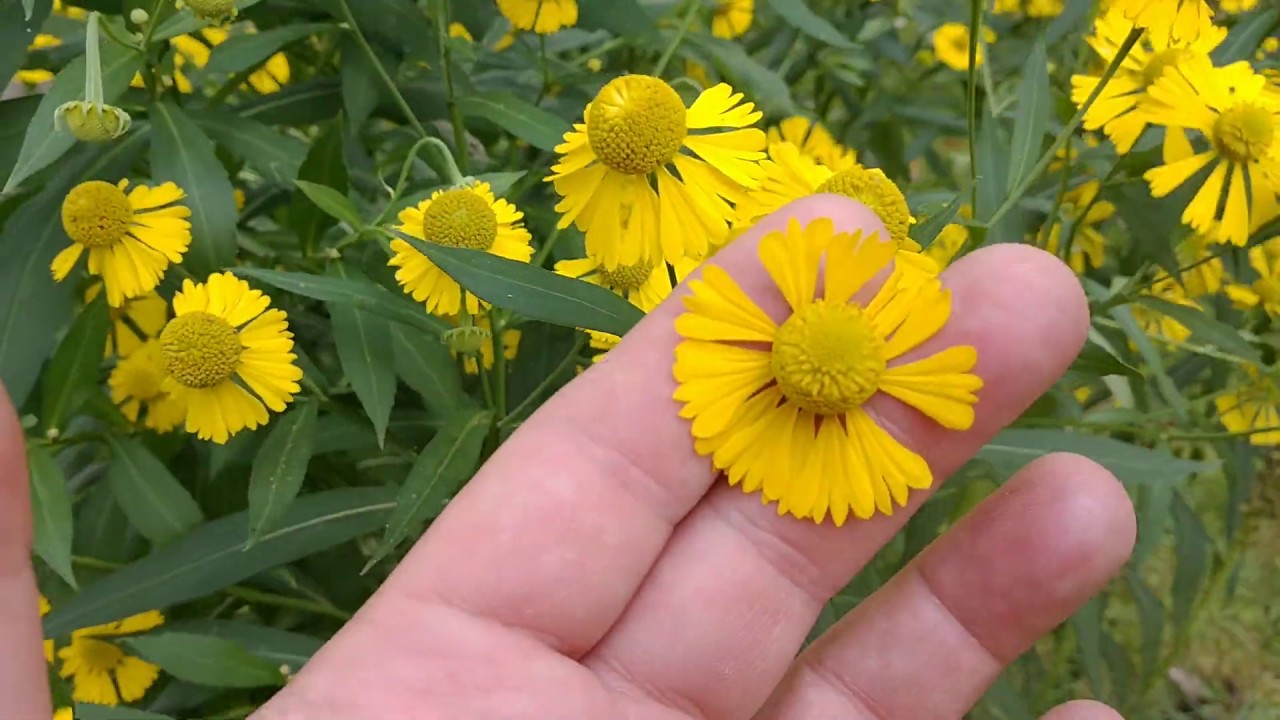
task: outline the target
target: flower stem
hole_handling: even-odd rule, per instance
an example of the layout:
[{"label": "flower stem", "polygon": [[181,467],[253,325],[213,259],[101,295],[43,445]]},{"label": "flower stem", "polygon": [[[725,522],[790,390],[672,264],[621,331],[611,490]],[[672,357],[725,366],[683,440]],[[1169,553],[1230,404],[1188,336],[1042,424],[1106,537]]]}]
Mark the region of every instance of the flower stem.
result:
[{"label": "flower stem", "polygon": [[86,102],[99,109],[104,105],[104,97],[99,46],[100,34],[100,13],[95,11],[90,14],[87,25],[87,31],[85,45],[85,53],[86,65],[84,94]]},{"label": "flower stem", "polygon": [[399,90],[395,82],[390,76],[379,60],[375,52],[360,29],[348,5],[347,0],[337,0],[338,7],[342,10],[343,19],[371,64],[390,93],[397,106],[413,129],[419,136],[426,137],[428,134]]},{"label": "flower stem", "polygon": [[497,427],[504,429],[516,422],[526,412],[534,405],[555,380],[565,372],[576,360],[579,353],[586,344],[586,335],[579,333],[571,350],[553,370],[544,377],[537,387],[514,409],[497,423]]},{"label": "flower stem", "polygon": [[970,0],[970,26],[968,74],[968,91],[966,105],[969,154],[970,192],[970,204],[976,214],[978,207],[978,173],[977,150],[978,113],[977,106],[977,61],[983,14],[983,0]]},{"label": "flower stem", "polygon": [[453,79],[451,49],[448,35],[449,17],[449,9],[447,0],[437,0],[435,7],[438,38],[441,50],[441,63],[446,89],[447,105],[453,130],[457,166],[464,175],[469,174],[469,149],[465,127],[455,94]]},{"label": "flower stem", "polygon": [[[507,401],[507,373],[504,336],[506,329],[506,319],[505,314],[495,308],[490,311],[490,338],[494,360],[492,369],[493,375],[494,417],[501,418],[506,415]],[[494,431],[498,427],[494,424]]]},{"label": "flower stem", "polygon": [[690,31],[694,20],[701,7],[701,2],[689,2],[681,26],[667,47],[652,71],[652,76],[661,77],[674,55],[679,46]]},{"label": "flower stem", "polygon": [[241,586],[232,586],[226,589],[227,595],[252,603],[302,611],[346,621],[351,619],[351,614],[329,604],[311,600],[265,592],[253,588]]}]

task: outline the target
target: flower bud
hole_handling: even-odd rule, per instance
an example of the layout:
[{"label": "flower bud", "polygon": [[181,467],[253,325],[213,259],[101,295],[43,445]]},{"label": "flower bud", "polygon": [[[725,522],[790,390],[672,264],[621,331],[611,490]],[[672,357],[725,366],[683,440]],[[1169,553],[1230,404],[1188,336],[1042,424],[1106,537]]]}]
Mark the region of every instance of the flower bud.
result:
[{"label": "flower bud", "polygon": [[149,21],[150,17],[146,10],[139,8],[134,8],[130,13],[129,17],[131,22],[135,25],[144,25]]},{"label": "flower bud", "polygon": [[55,127],[69,131],[75,138],[83,142],[96,143],[107,142],[118,138],[127,133],[131,125],[131,118],[125,110],[109,105],[97,105],[83,101],[73,101],[60,106],[55,113]]},{"label": "flower bud", "polygon": [[181,0],[192,12],[198,18],[212,22],[223,22],[232,18],[238,14],[235,0]]},{"label": "flower bud", "polygon": [[451,329],[445,332],[443,338],[447,346],[454,354],[467,353],[474,353],[480,351],[489,340],[491,335],[488,329],[476,326],[464,326]]}]

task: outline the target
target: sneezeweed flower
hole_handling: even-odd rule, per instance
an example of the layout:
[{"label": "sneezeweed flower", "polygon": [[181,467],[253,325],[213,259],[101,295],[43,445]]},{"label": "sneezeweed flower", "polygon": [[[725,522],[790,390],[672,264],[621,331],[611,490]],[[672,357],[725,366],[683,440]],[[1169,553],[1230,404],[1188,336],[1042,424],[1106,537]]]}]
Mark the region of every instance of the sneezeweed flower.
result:
[{"label": "sneezeweed flower", "polygon": [[1225,270],[1222,259],[1216,252],[1210,253],[1209,243],[1199,235],[1191,234],[1175,246],[1175,255],[1179,266],[1190,268],[1181,274],[1181,282],[1188,296],[1192,298],[1215,294],[1222,289]]},{"label": "sneezeweed flower", "polygon": [[[30,86],[34,86],[54,80],[54,73],[44,68],[27,68],[29,69],[18,70],[14,77],[17,82]],[[61,46],[61,40],[55,36],[41,33],[36,36],[28,47],[28,51],[36,51]]]},{"label": "sneezeweed flower", "polygon": [[1230,433],[1248,434],[1250,444],[1257,446],[1271,446],[1280,445],[1280,391],[1271,375],[1275,369],[1271,368],[1265,373],[1255,366],[1246,366],[1244,379],[1229,391],[1214,399],[1220,422]]},{"label": "sneezeweed flower", "polygon": [[224,445],[230,437],[247,428],[253,430],[269,421],[268,409],[280,413],[300,390],[298,383],[303,374],[294,362],[293,341],[284,310],[269,309],[270,299],[230,273],[211,274],[206,283],[195,283],[188,279],[173,299],[174,317],[160,334],[159,342],[163,353],[166,377],[160,389],[184,408],[186,430],[203,439]]},{"label": "sneezeweed flower", "polygon": [[[970,238],[970,232],[967,226],[961,223],[950,223],[944,227],[930,245],[922,251],[923,255],[931,260],[940,268],[948,266]],[[957,212],[957,216],[967,220],[972,220],[973,216],[971,205],[962,205]]]},{"label": "sneezeweed flower", "polygon": [[781,121],[777,126],[769,128],[766,136],[769,146],[781,142],[788,142],[800,149],[801,153],[836,172],[848,169],[857,164],[857,152],[838,142],[826,127],[803,116],[792,116]]},{"label": "sneezeweed flower", "polygon": [[[1141,303],[1135,303],[1131,306],[1134,319],[1148,336],[1180,344],[1190,337],[1191,331],[1178,321]],[[1187,297],[1185,289],[1177,280],[1171,278],[1157,283],[1146,294],[1173,303],[1200,310],[1200,306],[1194,301]]]},{"label": "sneezeweed flower", "polygon": [[[934,52],[938,60],[954,70],[966,72],[969,68],[969,56],[970,32],[967,24],[953,22],[942,25],[934,32],[933,39]],[[983,27],[982,40],[988,44],[996,41],[996,34],[991,29]],[[979,43],[976,56],[976,64],[980,67],[986,58],[983,44]]]},{"label": "sneezeweed flower", "polygon": [[1151,121],[1171,128],[1199,130],[1209,142],[1206,150],[1197,153],[1181,132],[1169,132],[1175,141],[1166,143],[1166,163],[1145,173],[1154,197],[1165,197],[1207,167],[1213,169],[1182,215],[1182,221],[1217,242],[1246,245],[1255,215],[1268,196],[1272,204],[1280,184],[1280,94],[1266,91],[1266,77],[1256,74],[1246,61],[1215,69],[1208,58],[1194,58],[1178,65],[1178,72],[1166,72],[1150,89],[1140,105]]},{"label": "sneezeweed flower", "polygon": [[512,25],[516,30],[533,31],[538,34],[552,34],[564,28],[576,26],[578,19],[578,0],[497,0],[497,5],[500,12]]},{"label": "sneezeweed flower", "polygon": [[754,14],[754,6],[755,0],[717,0],[714,10],[711,27],[712,35],[719,38],[734,39],[744,35],[752,25]]},{"label": "sneezeweed flower", "polygon": [[[1225,40],[1228,30],[1213,25],[1206,17],[1196,39],[1188,41],[1176,41],[1166,36],[1147,34],[1135,45],[1084,117],[1083,126],[1088,131],[1104,130],[1120,154],[1128,154],[1145,130],[1150,120],[1138,107],[1151,87],[1163,74],[1165,70],[1194,57],[1205,58]],[[1111,64],[1133,26],[1119,11],[1113,10],[1100,16],[1096,22],[1093,34],[1085,38],[1103,63]],[[1072,80],[1072,101],[1081,108],[1101,81],[1102,68],[1095,73],[1073,75]]]},{"label": "sneezeweed flower", "polygon": [[[186,34],[173,37],[169,41],[174,50],[172,83],[182,94],[192,94],[196,88],[190,77],[190,70],[206,68],[213,49],[231,37],[231,33],[224,27],[210,26],[201,29],[196,34]],[[277,53],[272,56],[248,77],[248,86],[263,95],[277,92],[291,80],[291,68],[285,53]],[[139,88],[146,86],[142,76],[139,72],[133,79],[132,87]]]},{"label": "sneezeweed flower", "polygon": [[[484,182],[474,182],[464,186],[438,191],[417,206],[407,208],[400,213],[398,231],[417,239],[449,247],[479,250],[520,262],[529,262],[532,257],[531,236],[523,224],[523,213],[506,200],[495,198],[490,185]],[[469,315],[479,313],[480,300],[468,292],[424,255],[403,240],[395,239],[389,244],[394,254],[388,265],[399,268],[395,275],[398,282],[416,301],[423,302],[428,312],[444,316],[459,315],[464,305]]]},{"label": "sneezeweed flower", "polygon": [[682,417],[690,420],[696,450],[727,475],[729,483],[748,492],[762,491],[762,501],[778,503],[778,511],[822,523],[828,514],[840,526],[851,515],[866,520],[878,511],[887,515],[907,502],[910,489],[930,488],[933,476],[927,463],[876,423],[862,406],[880,392],[907,403],[945,427],[958,430],[971,428],[981,379],[972,373],[978,357],[973,347],[956,346],[911,363],[899,360],[943,329],[951,313],[951,294],[937,282],[903,284],[903,269],[897,268],[866,306],[852,299],[870,280],[891,265],[897,248],[873,235],[837,233],[831,220],[821,219],[804,226],[792,219],[786,231],[771,233],[760,240],[759,257],[790,308],[781,324],[760,308],[723,269],[711,265],[693,282],[675,329],[684,338],[677,347],[674,371]]},{"label": "sneezeweed flower", "polygon": [[[495,360],[494,348],[492,340],[492,324],[488,313],[483,313],[474,317],[475,323],[470,332],[464,334],[467,339],[461,343],[449,342],[451,354],[456,357],[461,353],[464,371],[469,375],[477,375],[481,366],[487,370],[493,367]],[[515,328],[505,328],[502,339],[503,353],[506,360],[513,360],[517,355],[522,332]],[[459,318],[451,318],[450,322],[459,323]],[[479,363],[475,356],[479,354]]]},{"label": "sneezeweed flower", "polygon": [[674,89],[659,77],[629,74],[608,82],[584,111],[584,122],[576,124],[556,149],[561,156],[548,179],[563,199],[555,208],[561,215],[560,228],[574,224],[585,233],[586,251],[609,268],[663,258],[671,262],[687,257],[699,258],[727,238],[734,203],[759,182],[759,161],[764,157],[765,133],[753,127],[762,115],[729,86],[722,83],[702,92],[689,108]]},{"label": "sneezeweed flower", "polygon": [[[686,257],[670,266],[665,261],[652,264],[643,263],[633,266],[620,266],[612,270],[605,269],[596,259],[585,258],[559,261],[555,268],[559,274],[580,279],[611,290],[648,314],[671,294],[676,284],[682,282],[701,262]],[[598,362],[622,340],[619,336],[592,330],[585,330],[588,334],[590,348],[599,352],[593,358],[593,362]]]},{"label": "sneezeweed flower", "polygon": [[1073,234],[1068,263],[1076,273],[1083,273],[1088,267],[1099,268],[1104,262],[1107,239],[1098,229],[1098,225],[1112,218],[1116,212],[1116,207],[1110,202],[1097,199],[1101,186],[1101,181],[1089,181],[1064,194],[1060,219],[1052,224],[1045,248],[1048,252],[1058,254],[1062,242],[1065,222],[1069,222],[1072,227],[1067,231]]},{"label": "sneezeweed flower", "polygon": [[236,0],[175,0],[175,4],[178,8],[189,7],[196,18],[217,24],[225,23],[238,15]]},{"label": "sneezeweed flower", "polygon": [[121,359],[108,377],[108,385],[112,401],[129,421],[137,423],[141,417],[144,426],[161,433],[170,432],[184,422],[187,408],[163,390],[167,369],[165,356],[160,340],[149,340],[128,356]]},{"label": "sneezeweed flower", "polygon": [[1179,42],[1190,42],[1196,40],[1205,25],[1213,16],[1213,10],[1205,0],[1112,0],[1111,7],[1120,13],[1127,20],[1140,28],[1146,28],[1150,36],[1156,39],[1167,38]]},{"label": "sneezeweed flower", "polygon": [[1280,258],[1273,249],[1280,241],[1280,237],[1267,244],[1255,246],[1248,251],[1249,265],[1258,277],[1250,284],[1236,283],[1226,286],[1226,293],[1236,306],[1243,309],[1262,308],[1271,318],[1280,318]]},{"label": "sneezeweed flower", "polygon": [[77,702],[109,706],[139,701],[159,677],[160,667],[141,659],[128,655],[112,638],[148,632],[164,623],[164,616],[158,611],[153,610],[114,622],[73,631],[69,645],[58,650],[57,655],[61,662],[59,676],[72,679],[72,698]]},{"label": "sneezeweed flower", "polygon": [[85,66],[84,99],[67,102],[58,107],[54,114],[54,125],[56,130],[68,132],[79,141],[90,143],[101,143],[116,139],[127,133],[131,125],[131,117],[123,110],[105,103],[104,96],[99,43],[99,13],[95,12],[89,15],[85,45]]},{"label": "sneezeweed flower", "polygon": [[[109,333],[103,357],[117,356],[123,358],[129,356],[150,339],[157,337],[168,321],[168,303],[154,291],[143,296],[127,300],[119,307],[110,308],[111,329]],[[102,283],[95,283],[87,288],[83,299],[86,304],[93,301],[102,292]]]},{"label": "sneezeweed flower", "polygon": [[88,181],[73,188],[64,200],[61,211],[63,227],[72,244],[56,256],[50,266],[54,279],[60,282],[65,279],[87,249],[89,274],[102,277],[108,304],[119,308],[127,299],[140,297],[153,291],[169,265],[180,263],[191,242],[190,210],[178,202],[185,198],[185,192],[172,182],[153,187],[138,185],[126,194],[129,185],[126,179],[115,185],[101,181]]}]

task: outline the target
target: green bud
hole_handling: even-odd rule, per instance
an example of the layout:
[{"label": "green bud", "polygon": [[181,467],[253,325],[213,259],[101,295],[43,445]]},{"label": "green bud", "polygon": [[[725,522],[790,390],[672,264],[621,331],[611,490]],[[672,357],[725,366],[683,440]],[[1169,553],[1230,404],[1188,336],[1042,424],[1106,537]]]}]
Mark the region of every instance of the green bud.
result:
[{"label": "green bud", "polygon": [[443,337],[447,346],[455,354],[479,352],[491,336],[488,329],[475,326],[464,326],[451,329],[445,332]]},{"label": "green bud", "polygon": [[146,10],[139,8],[134,8],[130,13],[129,18],[132,23],[139,26],[144,25],[149,21],[150,17]]},{"label": "green bud", "polygon": [[179,8],[184,4],[191,9],[192,13],[198,18],[212,22],[223,22],[235,17],[238,13],[235,0],[179,0]]},{"label": "green bud", "polygon": [[84,101],[73,101],[60,106],[55,113],[55,128],[65,129],[81,142],[100,143],[114,140],[127,133],[131,125],[131,117],[122,109],[109,105],[97,105]]}]

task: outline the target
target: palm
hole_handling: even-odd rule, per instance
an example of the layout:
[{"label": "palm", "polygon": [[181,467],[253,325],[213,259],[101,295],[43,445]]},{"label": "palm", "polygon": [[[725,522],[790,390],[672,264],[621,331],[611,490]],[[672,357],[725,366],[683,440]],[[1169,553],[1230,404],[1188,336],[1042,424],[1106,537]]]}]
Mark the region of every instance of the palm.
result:
[{"label": "palm", "polygon": [[[705,459],[696,456],[670,393],[676,299],[653,312],[608,359],[557,395],[501,449],[444,513],[368,605],[256,718],[466,718],[476,720],[526,718],[715,718],[719,719],[950,718],[963,716],[1007,664],[1079,606],[1122,564],[1132,546],[1134,519],[1124,491],[1104,470],[1081,458],[1053,456],[1029,467],[802,653],[802,644],[822,606],[898,531],[928,493],[916,493],[905,512],[838,528],[779,517],[755,497],[716,483]],[[1059,377],[1082,343],[1088,318],[1077,282],[1055,259],[1024,247],[1007,246],[976,253],[943,276],[954,292],[955,315],[936,343],[977,345],[985,384],[974,428],[962,433],[944,431],[899,405],[875,397],[868,408],[907,445],[921,451],[939,478],[954,471]],[[780,307],[754,255],[755,238],[787,221],[775,215],[715,258],[765,307]],[[845,228],[874,227],[877,220],[863,207],[819,195],[782,212],[805,219],[828,215]],[[1054,720],[1114,717],[1107,709],[1091,704],[1059,708]]]}]

